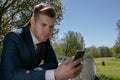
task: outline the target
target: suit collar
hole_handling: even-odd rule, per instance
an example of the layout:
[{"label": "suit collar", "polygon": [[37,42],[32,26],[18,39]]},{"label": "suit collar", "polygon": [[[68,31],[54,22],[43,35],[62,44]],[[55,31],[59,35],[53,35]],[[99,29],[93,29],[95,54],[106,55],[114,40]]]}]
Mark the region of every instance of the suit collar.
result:
[{"label": "suit collar", "polygon": [[33,35],[31,31],[30,31],[33,42],[34,46],[37,46],[35,45],[42,42],[40,41],[38,41],[36,37]]}]

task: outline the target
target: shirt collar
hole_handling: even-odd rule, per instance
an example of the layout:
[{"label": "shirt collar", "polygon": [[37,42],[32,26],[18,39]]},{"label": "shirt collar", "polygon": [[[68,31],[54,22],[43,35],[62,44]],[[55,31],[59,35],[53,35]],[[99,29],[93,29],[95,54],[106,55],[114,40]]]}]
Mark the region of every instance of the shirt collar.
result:
[{"label": "shirt collar", "polygon": [[31,31],[30,32],[32,37],[33,43],[35,46],[37,43],[41,43],[41,41],[38,41],[36,37],[35,37]]}]

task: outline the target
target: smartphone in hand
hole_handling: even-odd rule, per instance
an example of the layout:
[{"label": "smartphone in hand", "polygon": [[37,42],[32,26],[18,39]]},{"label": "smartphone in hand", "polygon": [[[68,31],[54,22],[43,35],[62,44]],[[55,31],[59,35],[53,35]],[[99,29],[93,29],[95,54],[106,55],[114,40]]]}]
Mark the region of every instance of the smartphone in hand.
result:
[{"label": "smartphone in hand", "polygon": [[[74,58],[74,61],[84,56],[85,52],[84,50],[77,50]],[[74,66],[76,67],[80,65],[82,64],[80,63],[76,65]]]},{"label": "smartphone in hand", "polygon": [[75,55],[74,60],[76,60],[84,56],[85,52],[84,50],[77,50]]}]

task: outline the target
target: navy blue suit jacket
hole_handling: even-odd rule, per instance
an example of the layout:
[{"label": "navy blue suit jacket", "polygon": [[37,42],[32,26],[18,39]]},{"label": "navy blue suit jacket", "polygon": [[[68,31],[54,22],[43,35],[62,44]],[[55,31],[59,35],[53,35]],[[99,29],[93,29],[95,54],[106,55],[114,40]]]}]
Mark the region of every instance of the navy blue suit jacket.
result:
[{"label": "navy blue suit jacket", "polygon": [[[3,49],[2,53],[1,62],[1,78],[0,80],[45,80],[45,71],[48,70],[57,68],[58,64],[56,57],[56,56],[52,47],[51,47],[49,39],[45,42],[42,42],[41,51],[40,49],[40,54],[37,58],[35,51],[32,39],[30,32],[30,23],[23,27],[18,29],[14,29],[7,34],[4,39]],[[43,70],[39,70],[39,71],[33,69],[40,66]],[[44,63],[42,64],[40,64],[43,59]]]}]

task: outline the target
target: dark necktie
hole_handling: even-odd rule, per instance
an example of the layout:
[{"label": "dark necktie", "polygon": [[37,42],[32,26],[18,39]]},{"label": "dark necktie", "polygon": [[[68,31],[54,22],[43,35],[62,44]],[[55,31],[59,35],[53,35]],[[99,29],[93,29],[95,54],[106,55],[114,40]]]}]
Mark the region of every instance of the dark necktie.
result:
[{"label": "dark necktie", "polygon": [[38,43],[36,44],[37,48],[36,46],[36,51],[37,57],[39,55],[41,46],[41,43]]}]

